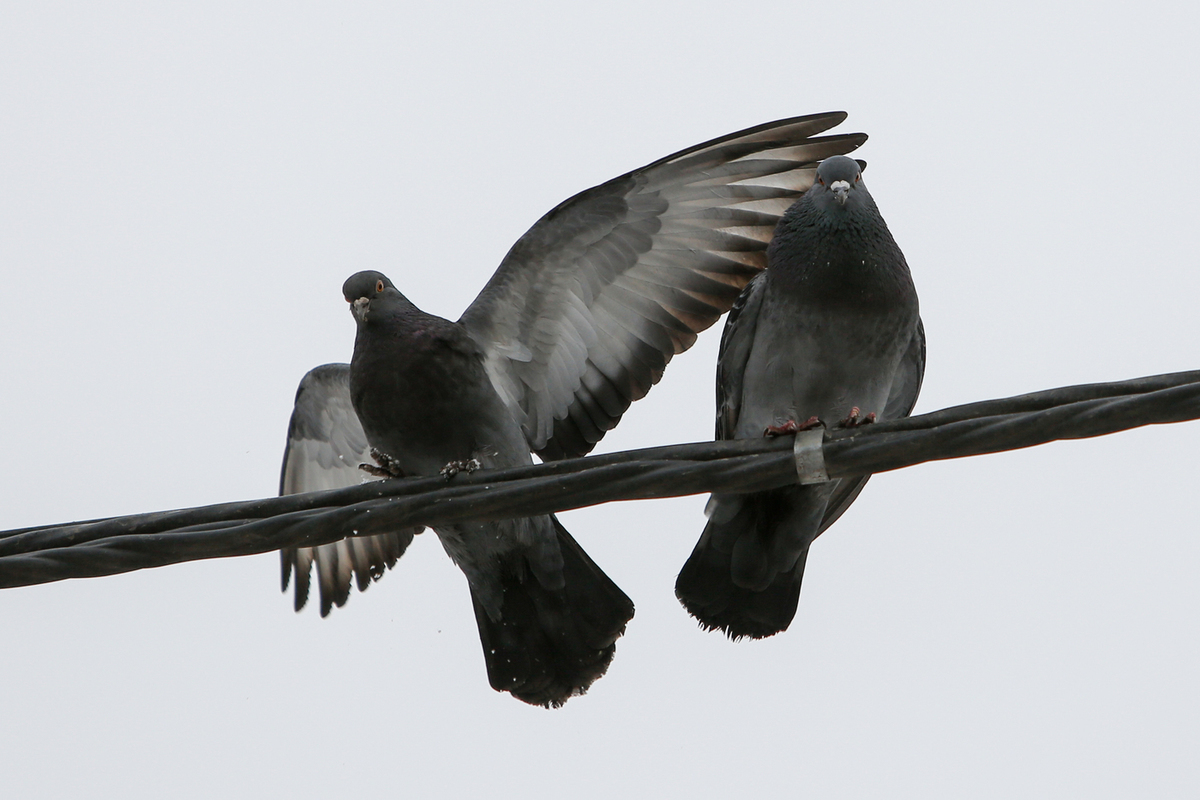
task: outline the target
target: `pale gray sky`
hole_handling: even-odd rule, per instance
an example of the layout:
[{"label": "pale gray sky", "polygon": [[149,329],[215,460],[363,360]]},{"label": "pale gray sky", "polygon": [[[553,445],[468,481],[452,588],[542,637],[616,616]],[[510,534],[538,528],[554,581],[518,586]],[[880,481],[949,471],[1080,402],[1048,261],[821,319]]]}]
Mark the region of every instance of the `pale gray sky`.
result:
[{"label": "pale gray sky", "polygon": [[[936,4],[639,3],[577,7],[528,3],[399,8],[394,4],[99,4],[5,3],[0,34],[0,346],[4,356],[2,528],[273,495],[296,381],[314,364],[348,359],[355,329],[339,287],[357,269],[381,269],[425,309],[457,318],[518,236],[544,212],[575,192],[710,137],[785,116],[844,108],[852,115],[842,129],[868,132],[866,180],[913,268],[930,346],[921,411],[1032,390],[1198,367],[1200,273],[1195,254],[1200,13],[1183,3]],[[280,594],[274,554],[0,592],[0,774],[11,797],[613,796],[1010,797],[1194,797],[1200,790],[1200,547],[1195,494],[1200,425],[1177,425],[880,475],[810,554],[797,621],[780,637],[738,645],[699,630],[673,599],[673,580],[702,527],[703,498],[618,504],[564,515],[565,524],[638,606],[608,676],[558,712],[529,707],[488,688],[464,579],[426,534],[387,578],[324,621]],[[603,450],[710,438],[715,329],[627,416]]]}]

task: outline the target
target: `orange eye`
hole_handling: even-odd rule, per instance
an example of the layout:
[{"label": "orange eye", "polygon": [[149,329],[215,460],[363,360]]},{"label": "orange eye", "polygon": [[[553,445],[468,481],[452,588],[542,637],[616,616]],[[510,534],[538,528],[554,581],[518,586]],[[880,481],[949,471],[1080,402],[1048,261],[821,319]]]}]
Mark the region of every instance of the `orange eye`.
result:
[{"label": "orange eye", "polygon": [[818,175],[816,179],[817,181],[820,185],[824,185],[824,182],[822,178]]},{"label": "orange eye", "polygon": [[382,280],[378,280],[375,289],[376,293],[382,293],[384,290],[384,284]]}]

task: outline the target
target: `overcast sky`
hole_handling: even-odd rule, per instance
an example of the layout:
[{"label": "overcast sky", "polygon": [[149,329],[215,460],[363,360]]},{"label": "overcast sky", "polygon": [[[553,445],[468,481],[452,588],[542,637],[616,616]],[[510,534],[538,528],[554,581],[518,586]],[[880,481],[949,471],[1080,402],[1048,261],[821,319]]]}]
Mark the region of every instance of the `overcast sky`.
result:
[{"label": "overcast sky", "polygon": [[[868,132],[866,180],[912,268],[929,339],[927,376],[918,411],[1057,386],[1200,368],[1195,188],[1200,185],[1199,12],[1185,3],[936,4],[671,3],[411,4],[130,4],[4,3],[0,33],[0,385],[3,529],[274,495],[295,384],[312,365],[349,359],[355,329],[339,287],[357,269],[381,269],[424,309],[456,319],[514,242],[540,215],[573,193],[705,139],[781,117],[844,108],[851,116],[841,129]],[[638,606],[609,674],[558,712],[527,706],[488,687],[465,581],[427,533],[389,576],[324,620],[279,593],[277,555],[207,562],[0,592],[0,778],[8,797],[612,796],[995,797],[1193,797],[1200,793],[1200,541],[1196,508],[1200,426],[1187,423],[878,475],[851,510],[812,547],[796,622],[777,638],[736,644],[699,630],[673,599],[673,581],[703,525],[703,498],[618,504],[563,514],[564,523]],[[602,445],[601,451],[710,439],[717,327],[675,363]]]}]

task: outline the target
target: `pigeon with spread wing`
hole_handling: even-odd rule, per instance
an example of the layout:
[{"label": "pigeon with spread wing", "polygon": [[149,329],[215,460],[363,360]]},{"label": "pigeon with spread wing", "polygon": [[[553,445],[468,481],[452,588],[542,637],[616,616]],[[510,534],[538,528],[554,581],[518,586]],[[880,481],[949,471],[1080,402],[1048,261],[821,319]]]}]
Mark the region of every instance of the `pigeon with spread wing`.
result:
[{"label": "pigeon with spread wing", "polygon": [[[661,377],[671,357],[685,350],[734,303],[744,286],[766,266],[766,250],[780,216],[811,186],[820,160],[853,151],[867,139],[864,134],[819,135],[843,121],[846,114],[835,112],[768,123],[692,147],[576,195],[546,214],[513,246],[490,281],[456,324],[412,310],[477,368],[487,383],[471,380],[471,392],[512,419],[503,426],[503,460],[535,453],[545,461],[585,455]],[[369,444],[351,398],[351,370],[345,365],[325,365],[306,375],[297,395],[283,467],[281,492],[290,493],[358,484]],[[527,652],[529,675],[501,665],[485,627],[505,623],[504,605],[491,609],[482,580],[473,580],[462,545],[443,536],[442,542],[469,575],[493,685],[507,692],[527,681],[540,687],[521,699],[555,705],[587,688],[612,658],[613,643],[633,611],[612,595],[607,619],[592,624],[589,646],[603,657],[549,680],[544,672],[557,654]],[[306,602],[311,564],[316,563],[322,614],[346,601],[352,581],[363,589],[395,563],[413,537],[413,529],[282,551],[283,587],[295,575],[297,609]],[[556,595],[557,608],[571,607],[571,592],[561,590],[580,574],[606,578],[551,516],[552,524],[533,537],[546,552],[524,561],[529,573],[519,579]],[[412,474],[425,474],[444,453],[421,444],[423,464]],[[373,278],[383,295],[403,297],[382,275]],[[387,368],[377,354],[368,359],[371,372]],[[526,597],[525,611],[537,611],[538,600]],[[544,625],[534,613],[519,624]],[[524,444],[517,448],[512,431],[518,431]],[[378,429],[374,438],[396,438]],[[362,290],[347,283],[348,295]],[[404,453],[387,453],[404,463]]]}]

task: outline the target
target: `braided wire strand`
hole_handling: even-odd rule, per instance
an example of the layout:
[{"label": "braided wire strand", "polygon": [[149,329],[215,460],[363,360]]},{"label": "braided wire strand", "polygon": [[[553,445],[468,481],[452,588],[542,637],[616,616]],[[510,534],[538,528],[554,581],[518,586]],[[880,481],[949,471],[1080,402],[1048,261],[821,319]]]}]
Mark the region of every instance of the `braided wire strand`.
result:
[{"label": "braided wire strand", "polygon": [[[284,548],[319,545],[354,535],[370,535],[417,524],[431,526],[470,519],[489,520],[543,514],[619,500],[662,498],[709,492],[761,491],[798,482],[790,437],[666,446],[458,476],[449,482],[441,477],[370,482],[344,489],[0,532],[0,589],[74,578],[95,577],[188,561],[256,554]],[[1095,437],[1137,427],[1200,419],[1200,370],[1111,383],[1081,385],[953,407],[928,414],[861,427],[826,431],[823,450],[826,471],[832,479],[903,469],[925,462],[1025,448],[1058,440]]]}]

